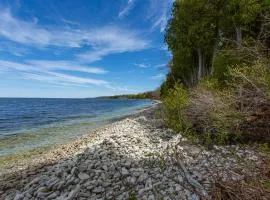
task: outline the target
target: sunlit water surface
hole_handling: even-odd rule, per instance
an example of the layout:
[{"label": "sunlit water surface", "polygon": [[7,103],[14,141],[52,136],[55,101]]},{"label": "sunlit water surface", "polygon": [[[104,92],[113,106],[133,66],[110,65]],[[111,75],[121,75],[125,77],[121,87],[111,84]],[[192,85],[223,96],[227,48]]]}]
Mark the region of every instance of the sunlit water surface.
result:
[{"label": "sunlit water surface", "polygon": [[65,143],[71,140],[72,138],[86,134],[118,118],[132,114],[141,109],[148,107],[152,105],[152,101],[148,100],[102,99],[34,99],[12,98],[0,98],[0,156],[6,156],[30,150],[36,148]]}]

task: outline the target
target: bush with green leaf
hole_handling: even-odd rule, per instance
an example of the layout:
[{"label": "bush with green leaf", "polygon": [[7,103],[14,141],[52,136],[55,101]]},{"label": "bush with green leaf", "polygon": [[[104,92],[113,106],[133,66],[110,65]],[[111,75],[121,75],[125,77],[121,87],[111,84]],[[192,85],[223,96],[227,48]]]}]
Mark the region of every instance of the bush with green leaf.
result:
[{"label": "bush with green leaf", "polygon": [[164,119],[167,125],[171,128],[178,132],[185,133],[186,133],[189,128],[189,124],[186,119],[185,116],[184,111],[187,106],[189,103],[189,95],[187,90],[180,84],[175,84],[173,88],[169,90],[167,94],[163,100],[163,103]]},{"label": "bush with green leaf", "polygon": [[253,65],[241,64],[242,65],[233,66],[229,66],[226,75],[225,74],[227,81],[227,85],[235,89],[241,88],[254,89],[258,91],[266,94],[270,92],[270,66],[267,61],[256,61]]}]

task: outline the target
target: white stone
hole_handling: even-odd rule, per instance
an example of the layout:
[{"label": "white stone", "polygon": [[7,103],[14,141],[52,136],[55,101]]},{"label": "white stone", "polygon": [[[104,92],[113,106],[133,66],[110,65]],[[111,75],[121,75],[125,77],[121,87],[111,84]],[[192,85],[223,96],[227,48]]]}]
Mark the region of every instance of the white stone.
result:
[{"label": "white stone", "polygon": [[121,169],[121,173],[124,177],[125,176],[129,174],[129,171],[125,168],[124,167]]},{"label": "white stone", "polygon": [[78,176],[81,180],[86,180],[90,178],[91,177],[87,174],[83,173],[79,173]]},{"label": "white stone", "polygon": [[104,188],[100,186],[95,188],[94,188],[92,192],[96,193],[100,193],[104,192]]},{"label": "white stone", "polygon": [[21,200],[25,197],[24,196],[23,194],[16,194],[13,200]]}]

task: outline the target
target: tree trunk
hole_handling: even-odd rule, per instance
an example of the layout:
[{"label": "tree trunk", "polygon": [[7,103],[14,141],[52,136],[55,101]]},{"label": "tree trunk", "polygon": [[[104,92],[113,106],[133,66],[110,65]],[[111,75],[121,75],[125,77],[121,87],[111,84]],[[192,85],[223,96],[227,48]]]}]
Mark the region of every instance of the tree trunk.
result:
[{"label": "tree trunk", "polygon": [[197,49],[198,57],[198,80],[201,80],[203,75],[203,55],[201,49]]},{"label": "tree trunk", "polygon": [[214,48],[213,53],[212,60],[211,64],[210,75],[213,75],[214,73],[214,59],[218,53],[219,51],[220,46],[219,48],[219,42],[222,42],[221,46],[223,44],[222,33],[222,32],[218,27],[217,32],[217,37]]},{"label": "tree trunk", "polygon": [[238,48],[240,48],[242,44],[242,32],[241,27],[237,27],[235,28],[236,30],[236,43]]},{"label": "tree trunk", "polygon": [[191,74],[190,81],[191,79],[191,86],[194,86],[197,82],[196,78],[197,80],[196,75],[196,73],[195,75],[193,71]]},{"label": "tree trunk", "polygon": [[205,58],[206,60],[205,56],[206,55],[202,53],[202,69],[201,76],[202,78],[206,76],[207,72],[206,65],[205,66],[206,61]]}]

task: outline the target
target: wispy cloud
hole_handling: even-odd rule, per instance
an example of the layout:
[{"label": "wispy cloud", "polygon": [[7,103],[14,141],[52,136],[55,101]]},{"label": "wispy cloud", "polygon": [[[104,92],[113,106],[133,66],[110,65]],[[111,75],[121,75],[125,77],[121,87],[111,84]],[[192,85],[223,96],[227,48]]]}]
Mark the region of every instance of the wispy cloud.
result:
[{"label": "wispy cloud", "polygon": [[135,0],[128,0],[126,7],[119,12],[118,17],[121,18],[125,17],[127,14],[128,16],[128,14],[134,6],[134,4]]},{"label": "wispy cloud", "polygon": [[42,60],[29,60],[25,62],[27,63],[38,68],[42,68],[44,70],[60,70],[73,71],[77,71],[81,72],[99,74],[104,74],[108,72],[102,68],[94,67],[90,67],[78,64],[78,63],[70,61],[60,61]]},{"label": "wispy cloud", "polygon": [[18,63],[18,62],[7,61],[5,60],[0,60],[0,66],[7,69],[12,69],[28,71],[30,70],[35,71],[39,71],[44,72],[61,70],[68,71],[75,71],[88,73],[99,74],[104,74],[108,72],[102,68],[82,66],[73,62],[69,61],[60,61],[40,60],[30,60],[23,62]]},{"label": "wispy cloud", "polygon": [[160,27],[160,32],[164,32],[164,31],[166,27],[167,21],[167,17],[163,15],[155,21],[151,28],[154,29],[157,27]]},{"label": "wispy cloud", "polygon": [[26,48],[21,45],[19,45],[13,42],[1,41],[0,42],[0,53],[2,52],[6,52],[15,56],[21,57],[27,54],[31,53],[31,51],[27,48]]},{"label": "wispy cloud", "polygon": [[151,29],[153,30],[157,28],[159,28],[160,32],[164,32],[165,28],[166,28],[167,22],[170,17],[172,5],[174,1],[175,0],[148,0],[150,4],[149,6],[148,13],[148,19],[151,20],[152,24]]},{"label": "wispy cloud", "polygon": [[151,65],[146,63],[141,63],[137,64],[138,63],[134,64],[136,67],[143,68],[147,68],[151,67]]},{"label": "wispy cloud", "polygon": [[8,39],[22,44],[43,47],[51,45],[58,46],[75,47],[79,47],[82,40],[82,36],[79,36],[79,32],[73,31],[69,31],[61,30],[63,31],[55,30],[51,30],[39,27],[36,23],[32,22],[28,22],[21,20],[17,19],[11,15],[10,10],[6,9],[5,10],[1,10],[0,15],[1,20],[0,21],[0,35]]},{"label": "wispy cloud", "polygon": [[109,83],[111,84],[106,84],[105,87],[112,90],[113,91],[120,91],[128,93],[137,93],[138,91],[139,90],[132,89],[126,86],[121,85],[121,86],[118,85],[114,83]]},{"label": "wispy cloud", "polygon": [[36,24],[39,22],[39,19],[36,17],[33,18],[33,23]]},{"label": "wispy cloud", "polygon": [[128,52],[133,52],[142,50],[146,49],[150,47],[150,42],[146,40],[141,39],[136,32],[132,32],[114,27],[104,27],[106,28],[101,28],[97,30],[95,30],[88,34],[92,35],[92,36],[89,42],[92,47],[92,50],[83,53],[79,55],[78,56],[79,59],[84,60],[88,62],[91,62],[96,61],[101,59],[105,56],[109,54],[121,53]]},{"label": "wispy cloud", "polygon": [[169,64],[164,63],[162,64],[158,64],[153,67],[160,69],[167,68],[165,67]]},{"label": "wispy cloud", "polygon": [[50,27],[44,28],[33,22],[28,22],[15,18],[8,9],[0,11],[0,36],[15,42],[33,47],[46,47],[53,46],[75,48],[79,48],[84,47],[90,49],[86,52],[80,54],[77,58],[90,62],[102,59],[105,56],[109,54],[139,51],[150,47],[150,42],[141,38],[136,32],[115,27],[104,27],[86,30],[66,28],[56,27],[52,28]]},{"label": "wispy cloud", "polygon": [[[16,71],[22,74],[24,78],[42,81],[58,83],[72,83],[84,85],[86,84],[93,85],[105,85],[110,84],[106,81],[97,79],[83,78],[78,76],[70,75],[63,73],[57,72],[57,70],[72,70],[81,71],[89,73],[105,73],[105,71],[99,68],[92,68],[82,67],[74,68],[75,65],[66,65],[69,63],[63,61],[58,63],[58,66],[56,61],[27,61],[23,63],[14,62],[10,61],[0,60],[0,68],[11,71],[15,70]],[[56,64],[51,66],[50,64]],[[89,69],[89,71],[85,70]]]},{"label": "wispy cloud", "polygon": [[[69,61],[57,61],[35,60],[31,60],[23,62],[16,62],[12,61],[0,60],[0,72],[5,73],[9,71],[13,72],[14,71],[20,74],[20,78],[28,80],[32,80],[39,81],[61,86],[76,86],[80,87],[99,86],[110,89],[110,90],[120,92],[136,92],[136,90],[131,89],[126,86],[120,86],[117,84],[109,82],[105,80],[89,78],[67,74],[62,72],[62,70],[73,71],[78,71],[86,73],[103,74],[108,72],[101,68],[94,68],[83,66],[79,66]],[[58,71],[61,70],[61,72]]]},{"label": "wispy cloud", "polygon": [[109,83],[103,80],[100,80],[88,78],[84,78],[76,76],[53,72],[47,72],[43,74],[31,73],[22,73],[24,74],[24,78],[27,79],[42,81],[49,82],[56,84],[61,84],[59,85],[66,84],[76,84],[77,86],[88,85],[106,85]]},{"label": "wispy cloud", "polygon": [[164,74],[158,74],[154,76],[149,77],[152,79],[155,80],[162,80],[166,77],[165,76]]},{"label": "wispy cloud", "polygon": [[73,21],[63,18],[60,20],[67,24],[74,25],[80,25],[79,22]]}]

